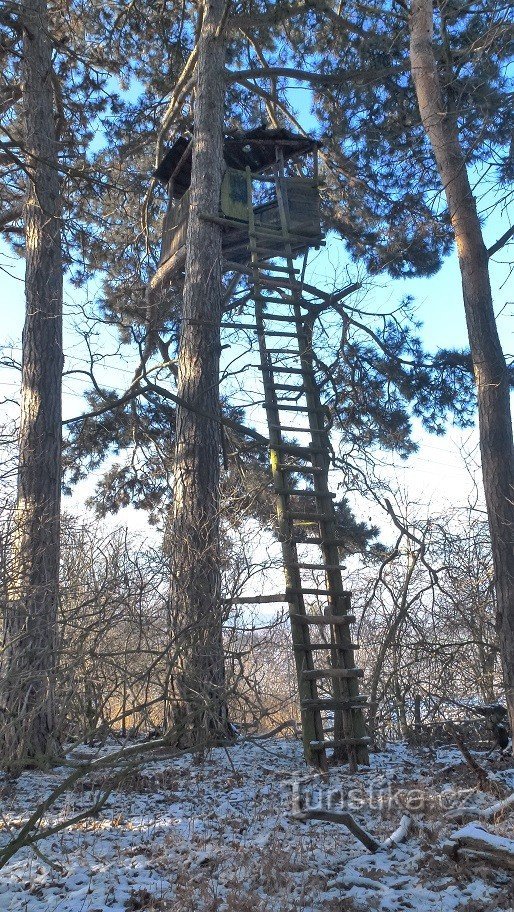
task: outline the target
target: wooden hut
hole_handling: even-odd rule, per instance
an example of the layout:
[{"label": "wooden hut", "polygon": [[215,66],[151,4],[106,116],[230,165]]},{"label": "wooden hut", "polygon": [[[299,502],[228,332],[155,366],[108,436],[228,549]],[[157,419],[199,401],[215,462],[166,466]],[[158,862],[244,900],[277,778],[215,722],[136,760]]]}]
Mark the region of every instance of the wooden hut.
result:
[{"label": "wooden hut", "polygon": [[[249,204],[253,209],[255,224],[280,230],[280,221],[277,194],[277,183],[287,207],[291,233],[295,235],[294,254],[299,253],[319,243],[321,238],[318,169],[318,141],[286,130],[262,128],[227,134],[224,143],[224,156],[226,167],[223,179],[218,213],[208,214],[222,226],[224,258],[231,263],[247,264],[250,259],[248,228]],[[165,271],[168,283],[184,270],[191,175],[192,143],[187,137],[180,137],[168,151],[154,175],[168,187],[168,203],[163,225],[159,272]],[[278,236],[270,253],[270,259],[282,256],[283,247]],[[252,201],[248,199],[247,168],[252,174]]]}]

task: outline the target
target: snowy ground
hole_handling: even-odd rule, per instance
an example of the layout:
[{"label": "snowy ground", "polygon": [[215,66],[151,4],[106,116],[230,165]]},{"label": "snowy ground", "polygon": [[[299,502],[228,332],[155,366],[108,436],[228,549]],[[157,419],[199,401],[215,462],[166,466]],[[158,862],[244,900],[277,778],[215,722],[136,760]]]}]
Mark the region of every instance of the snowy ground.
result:
[{"label": "snowy ground", "polygon": [[[425,912],[514,910],[514,876],[484,865],[459,865],[440,850],[441,842],[460,825],[448,819],[448,812],[463,804],[490,806],[495,798],[476,792],[474,777],[455,749],[415,750],[398,744],[372,756],[372,770],[353,777],[334,768],[327,782],[313,784],[312,797],[308,796],[309,785],[297,781],[306,774],[298,741],[277,739],[214,750],[201,760],[188,756],[148,763],[119,786],[98,816],[38,843],[39,853],[25,848],[0,871],[0,912],[291,912],[356,912],[360,910],[415,910]],[[294,783],[312,804],[320,799],[338,811],[342,794],[359,823],[380,840],[392,833],[407,810],[414,820],[405,843],[372,855],[341,826],[321,821],[300,823],[291,816]],[[56,769],[49,774],[25,773],[16,781],[0,776],[0,846],[5,844],[34,807],[70,770]],[[47,822],[85,807],[93,800],[94,788],[77,786],[46,818]],[[514,768],[511,761],[496,761],[488,767],[506,791],[514,791]],[[514,836],[514,810],[486,827],[504,836]]]}]

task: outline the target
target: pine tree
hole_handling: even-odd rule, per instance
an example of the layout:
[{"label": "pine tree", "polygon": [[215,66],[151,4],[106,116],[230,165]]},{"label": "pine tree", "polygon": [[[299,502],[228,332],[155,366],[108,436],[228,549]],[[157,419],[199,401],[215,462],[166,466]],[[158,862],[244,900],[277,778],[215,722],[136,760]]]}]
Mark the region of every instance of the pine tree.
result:
[{"label": "pine tree", "polygon": [[200,20],[196,77],[191,188],[178,367],[177,394],[185,402],[177,407],[173,494],[171,610],[174,636],[181,636],[181,661],[176,683],[180,703],[174,721],[175,728],[184,733],[188,743],[198,745],[228,736],[228,726],[224,674],[220,580],[220,470],[221,448],[220,403],[220,326],[222,314],[222,262],[221,229],[201,216],[217,212],[223,173],[223,157],[226,38],[224,32],[224,0],[208,0],[199,11]]},{"label": "pine tree", "polygon": [[27,184],[24,212],[26,264],[26,316],[23,336],[22,399],[15,532],[11,576],[5,613],[0,682],[0,705],[3,723],[0,735],[0,755],[10,766],[49,759],[55,750],[54,694],[56,627],[58,597],[61,466],[62,293],[61,198],[57,151],[58,138],[55,121],[52,55],[46,0],[31,0],[20,5],[20,20],[23,30],[23,66],[22,101]]},{"label": "pine tree", "polygon": [[[463,298],[477,391],[482,472],[494,563],[498,631],[511,727],[514,732],[514,447],[510,401],[509,374],[497,330],[489,273],[489,258],[467,169],[467,163],[462,144],[458,112],[444,99],[434,49],[434,9],[432,0],[413,0],[411,10],[411,66],[422,122],[431,146],[445,194],[456,243],[462,280]],[[443,32],[447,34],[444,12],[442,18]],[[446,88],[453,94],[455,85],[451,84]],[[490,33],[485,33],[482,40],[488,42]]]}]

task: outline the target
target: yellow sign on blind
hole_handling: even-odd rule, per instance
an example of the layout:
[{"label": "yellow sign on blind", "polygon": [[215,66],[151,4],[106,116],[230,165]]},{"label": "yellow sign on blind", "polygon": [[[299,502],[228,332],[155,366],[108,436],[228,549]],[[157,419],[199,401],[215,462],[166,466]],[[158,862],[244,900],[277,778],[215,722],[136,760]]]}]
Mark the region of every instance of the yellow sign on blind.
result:
[{"label": "yellow sign on blind", "polygon": [[247,196],[247,189],[245,172],[229,168],[226,171],[222,181],[220,207],[222,214],[228,218],[244,221],[248,221]]}]

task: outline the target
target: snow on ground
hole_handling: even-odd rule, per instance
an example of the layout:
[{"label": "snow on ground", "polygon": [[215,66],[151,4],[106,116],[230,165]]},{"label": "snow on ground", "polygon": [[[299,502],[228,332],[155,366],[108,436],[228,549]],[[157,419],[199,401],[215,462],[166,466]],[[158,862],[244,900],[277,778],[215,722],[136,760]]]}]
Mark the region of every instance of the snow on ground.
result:
[{"label": "snow on ground", "polygon": [[[513,874],[479,865],[459,865],[441,851],[440,843],[459,826],[445,815],[463,804],[487,807],[496,799],[476,792],[474,778],[455,749],[432,750],[395,745],[372,755],[371,770],[352,776],[340,769],[331,769],[328,779],[308,782],[299,742],[284,738],[221,747],[200,758],[188,756],[145,763],[111,794],[107,805],[97,816],[37,843],[38,854],[25,848],[0,871],[0,912],[227,912],[355,912],[359,910],[437,912],[514,910]],[[26,772],[16,780],[0,775],[0,845],[4,845],[41,799],[70,771],[59,767],[50,773]],[[372,855],[340,825],[319,821],[302,823],[292,817],[294,793],[309,805],[351,810],[359,823],[381,841],[393,832],[406,810],[414,819],[405,844]],[[47,824],[88,806],[96,793],[86,782],[67,795],[46,817]],[[489,765],[506,790],[514,791],[514,768],[509,760]],[[486,827],[503,836],[514,835],[514,814]],[[103,750],[120,747],[112,741]]]}]

